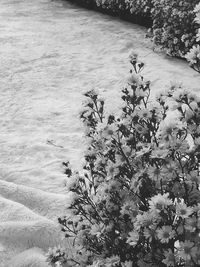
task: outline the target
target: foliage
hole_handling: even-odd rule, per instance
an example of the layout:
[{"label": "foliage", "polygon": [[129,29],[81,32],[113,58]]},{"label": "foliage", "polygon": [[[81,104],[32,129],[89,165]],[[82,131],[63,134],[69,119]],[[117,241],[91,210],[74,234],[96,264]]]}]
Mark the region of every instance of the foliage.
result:
[{"label": "foliage", "polygon": [[50,266],[55,267],[56,265],[56,267],[60,266],[64,267],[69,265],[67,265],[67,259],[68,261],[65,251],[60,247],[56,247],[52,249],[49,249],[48,253],[47,254],[47,262],[48,262]]},{"label": "foliage", "polygon": [[197,71],[198,72],[200,72],[200,3],[195,9],[196,16],[195,21],[198,25],[199,28],[198,29],[196,37],[196,41],[198,44],[193,46],[191,50],[185,56],[189,63],[191,67]]},{"label": "foliage", "polygon": [[96,0],[96,3],[97,7],[101,8],[102,9],[107,9],[112,11],[112,13],[119,13],[123,10],[126,10],[126,5],[124,0]]},{"label": "foliage", "polygon": [[169,55],[183,57],[196,42],[196,34],[197,26],[194,20],[195,16],[194,8],[200,1],[198,0],[187,0],[183,1],[179,0],[153,0],[152,16],[153,18],[153,30],[154,42],[159,45],[166,50]]},{"label": "foliage", "polygon": [[130,11],[131,14],[139,14],[143,16],[147,16],[151,17],[150,16],[152,5],[152,0],[127,0],[125,1],[127,5],[127,6]]},{"label": "foliage", "polygon": [[195,9],[194,12],[195,10],[196,16],[195,20],[198,25],[198,29],[197,36],[196,35],[197,39],[196,41],[199,42],[200,40],[200,4],[198,4]]},{"label": "foliage", "polygon": [[200,193],[199,189],[200,177],[200,99],[190,92],[183,90],[179,85],[172,85],[168,91],[159,94],[154,102],[150,100],[151,87],[150,82],[145,80],[141,74],[144,64],[138,61],[137,55],[132,53],[130,57],[132,68],[127,85],[122,91],[123,104],[119,116],[111,115],[106,116],[104,110],[104,102],[93,89],[85,94],[87,100],[81,118],[86,127],[86,135],[88,142],[88,147],[85,157],[85,163],[83,173],[71,172],[70,165],[65,163],[69,181],[69,189],[74,195],[70,207],[71,215],[58,219],[63,231],[68,239],[72,240],[74,247],[74,257],[68,262],[70,266],[88,266],[147,267],[186,266],[196,267],[200,265]]},{"label": "foliage", "polygon": [[151,18],[151,4],[152,0],[102,0],[94,0],[97,7],[97,9],[99,9],[103,11],[105,10],[109,13],[118,15],[123,18],[130,21],[144,25],[149,27],[152,23]]}]

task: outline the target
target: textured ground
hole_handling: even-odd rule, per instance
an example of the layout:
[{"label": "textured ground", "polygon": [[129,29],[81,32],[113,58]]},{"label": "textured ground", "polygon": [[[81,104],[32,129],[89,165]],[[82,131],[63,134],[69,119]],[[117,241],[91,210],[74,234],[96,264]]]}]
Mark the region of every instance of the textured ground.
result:
[{"label": "textured ground", "polygon": [[[42,253],[59,241],[56,217],[65,212],[65,206],[70,196],[65,194],[62,161],[71,160],[74,166],[80,169],[83,150],[83,132],[78,116],[83,98],[82,93],[88,89],[98,88],[111,108],[115,108],[118,104],[118,97],[122,86],[128,74],[129,66],[127,59],[129,51],[132,47],[146,63],[146,75],[153,80],[154,91],[160,90],[173,80],[182,81],[187,87],[197,89],[200,82],[200,76],[188,67],[185,62],[167,57],[153,52],[151,42],[144,38],[146,29],[107,16],[75,7],[65,2],[45,0],[0,0],[0,7],[0,143],[0,267],[29,266],[46,266]],[[11,260],[17,254],[33,247],[38,247],[33,250],[24,252],[18,259]],[[36,257],[39,263],[32,265],[27,262],[36,261]],[[23,266],[20,262],[21,258],[25,262]]]}]

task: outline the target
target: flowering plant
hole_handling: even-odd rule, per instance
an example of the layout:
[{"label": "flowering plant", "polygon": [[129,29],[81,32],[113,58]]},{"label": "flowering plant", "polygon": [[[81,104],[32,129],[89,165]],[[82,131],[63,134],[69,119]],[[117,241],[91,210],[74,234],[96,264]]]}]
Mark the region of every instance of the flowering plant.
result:
[{"label": "flowering plant", "polygon": [[198,43],[200,40],[200,2],[196,7],[194,11],[195,11],[196,15],[195,21],[198,25],[198,29],[197,33],[196,40]]},{"label": "flowering plant", "polygon": [[46,257],[47,255],[47,260],[46,260],[49,264],[50,266],[55,267],[55,266],[57,267],[61,266],[63,267],[67,267],[68,265],[67,263],[68,259],[67,259],[65,251],[59,246],[60,247],[56,247],[52,249],[51,248],[49,249],[47,254]]},{"label": "flowering plant", "polygon": [[197,5],[195,9],[196,15],[195,21],[197,24],[199,28],[198,29],[196,37],[196,43],[198,43],[191,48],[189,52],[185,56],[191,67],[197,71],[198,72],[200,72],[200,4],[198,5]]},{"label": "flowering plant", "polygon": [[88,147],[85,157],[85,164],[82,173],[73,172],[67,162],[65,164],[69,182],[69,191],[73,192],[74,196],[71,202],[69,215],[58,219],[63,231],[68,239],[71,239],[74,246],[74,254],[68,262],[69,266],[144,267],[188,266],[195,267],[200,266],[200,193],[199,189],[200,177],[200,99],[190,92],[183,90],[179,85],[172,85],[168,91],[159,94],[154,102],[150,97],[151,89],[150,83],[141,74],[144,64],[138,60],[138,56],[133,53],[129,56],[132,67],[127,84],[122,91],[123,104],[119,116],[113,114],[106,116],[104,106],[104,102],[93,89],[85,94],[87,100],[81,118],[86,127],[86,135],[88,142]]},{"label": "flowering plant", "polygon": [[142,16],[146,16],[150,17],[152,5],[152,0],[125,0],[126,3],[128,8],[129,9],[131,14],[140,14]]},{"label": "flowering plant", "polygon": [[97,7],[101,9],[106,10],[106,9],[110,11],[113,14],[121,14],[121,12],[127,9],[126,5],[124,0],[95,0]]},{"label": "flowering plant", "polygon": [[154,42],[159,45],[166,50],[169,55],[183,57],[195,43],[196,39],[196,33],[197,27],[194,21],[195,15],[196,15],[194,10],[196,5],[200,3],[200,0],[187,0],[183,1],[171,0],[153,0],[152,16],[153,20],[153,28]]},{"label": "flowering plant", "polygon": [[195,14],[194,8],[200,1],[196,0],[191,1],[189,0],[184,1],[170,0],[153,0],[152,16],[153,18],[153,28],[154,42],[164,48],[169,55],[183,57],[195,43],[196,39],[196,23],[194,22]]},{"label": "flowering plant", "polygon": [[95,3],[98,9],[109,12],[107,13],[115,14],[119,15],[119,16],[129,20],[146,26],[150,26],[152,24],[151,15],[152,0],[102,0],[94,0]]}]

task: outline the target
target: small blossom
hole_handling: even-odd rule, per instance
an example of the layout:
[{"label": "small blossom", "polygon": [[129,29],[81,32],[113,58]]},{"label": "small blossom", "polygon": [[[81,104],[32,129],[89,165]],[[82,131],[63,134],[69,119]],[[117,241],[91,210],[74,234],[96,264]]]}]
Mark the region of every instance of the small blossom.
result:
[{"label": "small blossom", "polygon": [[101,236],[102,231],[103,233],[103,227],[105,227],[101,224],[96,224],[92,225],[90,232],[91,234],[97,236],[97,237]]},{"label": "small blossom", "polygon": [[191,232],[195,232],[197,228],[198,222],[197,223],[197,218],[195,217],[191,217],[193,218],[187,218],[185,221],[185,229]]},{"label": "small blossom", "polygon": [[165,265],[166,264],[167,267],[174,267],[175,265],[175,258],[174,254],[171,249],[168,249],[168,250],[164,252],[165,259],[162,261]]},{"label": "small blossom", "polygon": [[131,64],[133,64],[137,63],[138,58],[138,54],[136,53],[132,50],[129,55],[129,59]]},{"label": "small blossom", "polygon": [[200,45],[195,45],[197,46],[193,46],[191,50],[187,53],[185,57],[189,62],[192,66],[193,65],[197,63],[198,63],[198,61],[200,58]]},{"label": "small blossom", "polygon": [[184,242],[180,242],[180,245],[178,253],[179,257],[185,260],[186,261],[190,260],[191,258],[196,256],[197,249],[198,248],[194,247],[194,243],[187,240]]},{"label": "small blossom", "polygon": [[62,266],[62,264],[66,263],[67,259],[67,256],[63,247],[62,249],[61,246],[57,246],[59,247],[50,248],[47,253],[46,255],[47,257],[46,261],[51,264],[51,263],[55,263],[57,267],[58,266]]},{"label": "small blossom", "polygon": [[113,125],[108,125],[103,129],[102,133],[102,137],[107,138],[109,138],[113,136],[117,133],[118,129],[117,126],[112,124]]},{"label": "small blossom", "polygon": [[192,171],[187,175],[188,180],[194,182],[198,184],[200,184],[200,176],[198,171],[196,170]]},{"label": "small blossom", "polygon": [[150,229],[153,229],[161,219],[159,215],[156,210],[152,210],[154,211],[145,212],[142,214],[138,214],[136,218],[136,221],[134,222],[134,226],[136,230],[140,230],[141,227],[146,227]]},{"label": "small blossom", "polygon": [[138,211],[138,209],[133,201],[129,201],[125,202],[125,204],[121,207],[121,211],[119,212],[123,215],[127,215],[126,214],[131,216],[132,217],[136,217],[138,213],[137,209]]},{"label": "small blossom", "polygon": [[129,77],[128,80],[127,79],[129,85],[139,85],[141,81],[141,79],[139,75],[137,74],[132,73]]},{"label": "small blossom", "polygon": [[122,263],[122,267],[132,267],[133,266],[133,262],[131,261],[124,261],[126,262]]},{"label": "small blossom", "polygon": [[184,203],[179,203],[177,204],[176,205],[176,212],[177,216],[178,216],[184,219],[188,218],[193,212],[193,208],[189,207]]},{"label": "small blossom", "polygon": [[170,239],[174,238],[175,234],[175,232],[172,228],[171,226],[164,226],[161,228],[156,230],[157,235],[158,239],[162,242],[160,243],[168,243]]},{"label": "small blossom", "polygon": [[160,194],[156,195],[150,199],[149,203],[150,209],[157,209],[155,210],[161,211],[162,209],[167,207],[173,204],[172,200],[170,199],[169,198],[169,193],[167,193],[162,195]]},{"label": "small blossom", "polygon": [[153,150],[152,149],[151,158],[166,158],[168,156],[169,152],[169,150],[167,149],[162,149],[158,148]]},{"label": "small blossom", "polygon": [[165,141],[168,141],[172,139],[173,138],[173,134],[179,129],[181,129],[185,126],[184,125],[178,118],[169,117],[162,121],[162,122],[159,127],[158,132],[159,137]]},{"label": "small blossom", "polygon": [[108,177],[111,176],[109,177],[113,177],[119,174],[119,170],[118,165],[111,162],[110,161],[107,167]]},{"label": "small blossom", "polygon": [[146,108],[143,109],[139,111],[138,112],[138,116],[139,116],[143,119],[147,119],[151,117],[151,115],[150,111]]},{"label": "small blossom", "polygon": [[127,240],[127,243],[134,247],[136,246],[139,239],[139,235],[138,232],[134,231],[133,231],[129,233],[129,236]]}]

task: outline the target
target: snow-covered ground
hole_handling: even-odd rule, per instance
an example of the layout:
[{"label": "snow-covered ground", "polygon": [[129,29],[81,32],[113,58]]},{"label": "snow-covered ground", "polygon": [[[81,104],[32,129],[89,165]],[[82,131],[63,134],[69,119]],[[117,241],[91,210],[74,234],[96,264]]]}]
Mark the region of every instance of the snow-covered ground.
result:
[{"label": "snow-covered ground", "polygon": [[[64,186],[65,178],[63,171],[62,162],[70,159],[74,167],[80,168],[84,145],[83,132],[78,116],[83,98],[81,93],[92,88],[98,88],[105,98],[110,108],[115,110],[119,101],[120,89],[123,85],[128,73],[129,65],[127,58],[131,48],[138,52],[146,64],[145,74],[153,81],[154,91],[162,89],[173,80],[181,81],[189,88],[196,90],[200,87],[200,75],[191,70],[185,62],[153,52],[150,40],[145,39],[145,29],[141,27],[90,11],[75,7],[68,3],[60,1],[42,0],[0,0],[0,143],[0,267],[28,266],[45,266],[43,252],[49,247],[59,243],[59,230],[56,224],[56,217],[66,212],[66,207],[70,196],[66,194]],[[24,266],[20,263],[23,258]],[[36,262],[31,265],[31,261]]]}]

